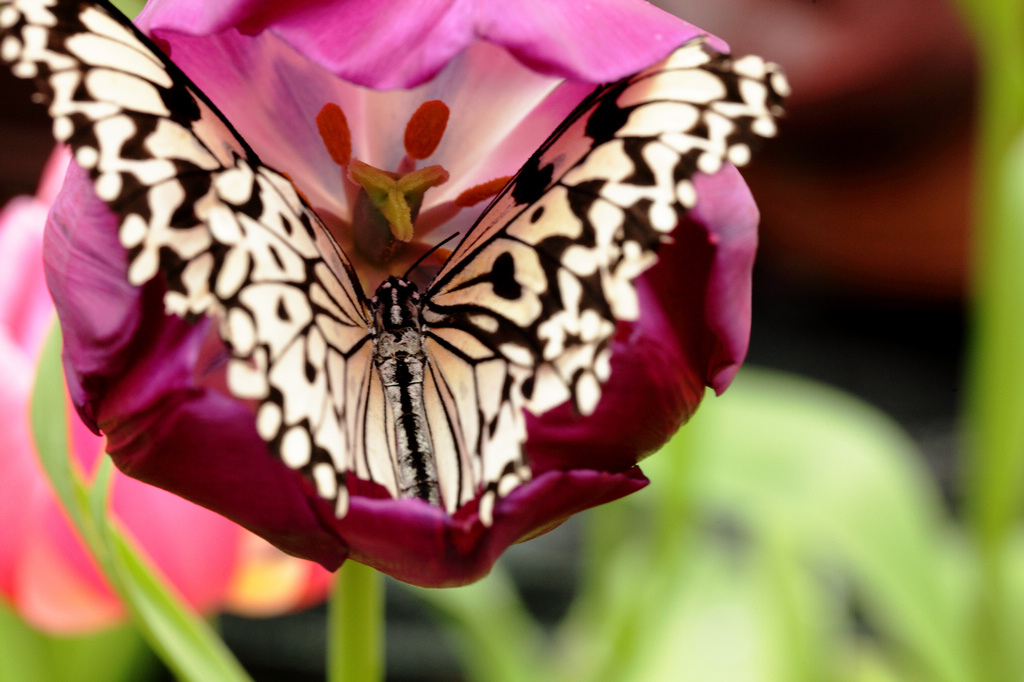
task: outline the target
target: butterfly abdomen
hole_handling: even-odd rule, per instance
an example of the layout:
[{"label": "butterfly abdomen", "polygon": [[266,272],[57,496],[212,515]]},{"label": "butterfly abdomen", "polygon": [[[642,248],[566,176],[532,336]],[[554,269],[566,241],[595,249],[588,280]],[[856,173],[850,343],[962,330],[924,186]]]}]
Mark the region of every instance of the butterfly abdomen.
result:
[{"label": "butterfly abdomen", "polygon": [[400,496],[421,498],[437,506],[441,504],[434,456],[424,401],[424,381],[427,359],[423,344],[420,298],[415,286],[404,280],[390,278],[380,286],[371,302],[374,320],[373,341],[373,361],[381,382],[395,431],[396,477]]}]

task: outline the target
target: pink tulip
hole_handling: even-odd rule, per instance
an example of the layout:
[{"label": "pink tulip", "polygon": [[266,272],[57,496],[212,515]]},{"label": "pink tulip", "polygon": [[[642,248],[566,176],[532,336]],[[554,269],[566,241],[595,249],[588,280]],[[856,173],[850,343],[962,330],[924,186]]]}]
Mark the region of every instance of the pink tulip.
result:
[{"label": "pink tulip", "polygon": [[[0,249],[6,266],[0,271],[0,440],[0,475],[5,491],[0,497],[0,591],[26,621],[42,629],[62,633],[76,633],[108,626],[125,617],[124,607],[104,580],[58,504],[38,461],[29,420],[29,402],[43,341],[57,317],[45,284],[41,254],[46,214],[68,166],[69,154],[59,153],[49,162],[37,197],[17,197],[0,212]],[[156,566],[189,604],[206,613],[226,609],[248,614],[276,613],[309,605],[325,597],[331,576],[318,565],[286,556],[228,520],[169,493],[117,473],[111,490],[113,512]],[[91,472],[104,451],[104,439],[91,433],[79,419],[70,418],[70,455],[81,472]]]}]

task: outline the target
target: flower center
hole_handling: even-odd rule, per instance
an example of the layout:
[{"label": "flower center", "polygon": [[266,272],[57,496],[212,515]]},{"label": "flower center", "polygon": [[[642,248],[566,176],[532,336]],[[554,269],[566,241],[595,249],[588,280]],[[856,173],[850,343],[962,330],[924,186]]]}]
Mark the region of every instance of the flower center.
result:
[{"label": "flower center", "polygon": [[383,266],[392,261],[404,245],[450,219],[462,208],[474,205],[496,194],[508,181],[509,177],[497,178],[464,191],[454,201],[434,207],[419,221],[424,194],[431,188],[445,183],[450,175],[439,164],[417,168],[417,163],[431,156],[440,144],[448,123],[449,109],[442,101],[434,100],[421,105],[407,123],[404,138],[405,156],[395,171],[379,169],[352,156],[352,137],[345,115],[337,104],[330,103],[324,106],[315,119],[324,144],[333,161],[345,170],[345,179],[349,181],[352,216],[351,232],[355,249],[363,259],[376,266]]}]

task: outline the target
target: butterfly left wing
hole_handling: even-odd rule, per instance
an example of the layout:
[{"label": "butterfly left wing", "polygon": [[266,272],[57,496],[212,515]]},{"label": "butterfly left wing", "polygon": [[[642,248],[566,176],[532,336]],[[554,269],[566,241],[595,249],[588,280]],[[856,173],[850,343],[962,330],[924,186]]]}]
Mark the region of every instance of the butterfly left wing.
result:
[{"label": "butterfly left wing", "polygon": [[103,0],[0,0],[0,57],[17,77],[33,79],[52,117],[54,137],[71,145],[76,161],[90,173],[96,193],[120,218],[119,239],[128,252],[128,280],[140,286],[162,273],[167,283],[166,310],[186,317],[212,315],[231,354],[227,369],[227,386],[236,398],[257,400],[256,429],[285,464],[306,474],[342,516],[348,503],[344,477],[351,471],[370,478],[379,465],[367,451],[390,442],[383,425],[366,421],[375,413],[368,307],[351,264],[288,179],[265,166],[203,93],[123,16]]},{"label": "butterfly left wing", "polygon": [[462,241],[426,293],[424,318],[428,326],[428,348],[445,358],[436,364],[448,374],[447,415],[471,415],[470,441],[460,457],[471,460],[474,446],[482,461],[469,466],[486,491],[480,507],[487,507],[529,474],[520,451],[526,435],[522,407],[539,414],[570,399],[580,414],[593,413],[610,372],[611,340],[619,320],[636,320],[640,311],[633,280],[656,262],[658,249],[698,198],[692,178],[697,171],[713,175],[725,163],[745,164],[757,138],[773,136],[780,103],[788,88],[778,68],[754,56],[735,60],[710,48],[700,37],[679,48],[665,60],[636,75],[598,89],[575,110],[507,186]]}]

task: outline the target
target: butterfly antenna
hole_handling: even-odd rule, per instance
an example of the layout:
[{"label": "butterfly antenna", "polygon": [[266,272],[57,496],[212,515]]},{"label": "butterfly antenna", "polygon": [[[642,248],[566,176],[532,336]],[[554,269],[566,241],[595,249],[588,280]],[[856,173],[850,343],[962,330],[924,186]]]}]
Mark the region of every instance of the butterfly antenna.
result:
[{"label": "butterfly antenna", "polygon": [[410,273],[418,267],[421,263],[447,243],[461,234],[457,232],[450,235],[440,242],[432,247],[425,253],[411,266],[408,269],[403,276],[402,279],[408,279]]}]

